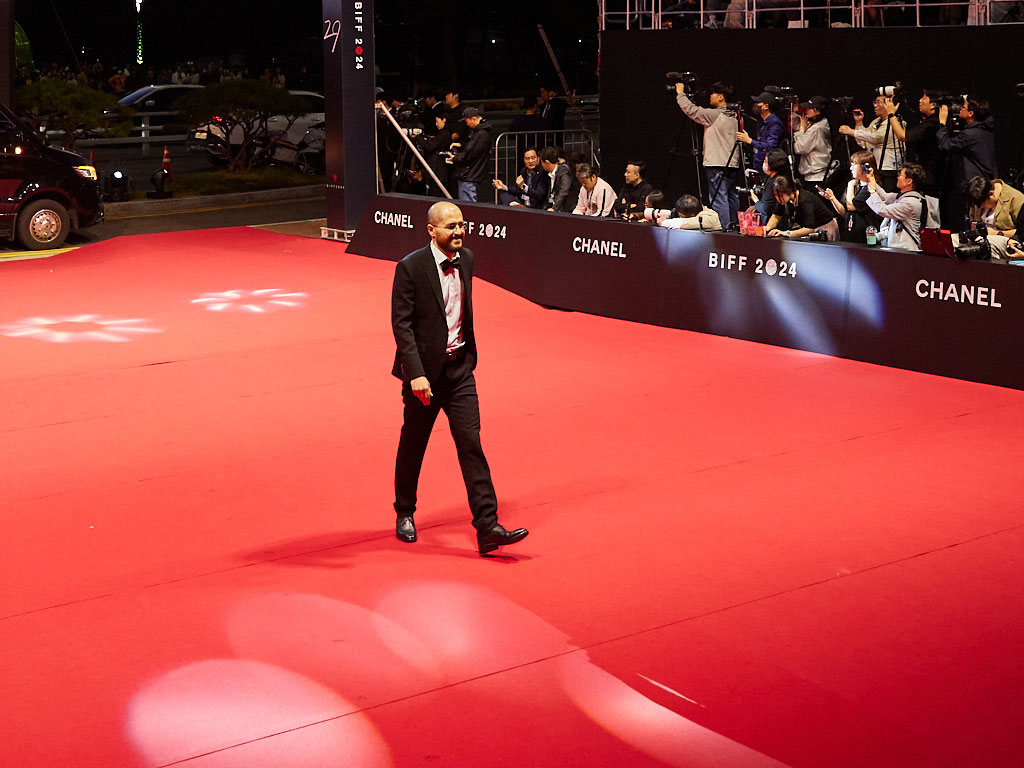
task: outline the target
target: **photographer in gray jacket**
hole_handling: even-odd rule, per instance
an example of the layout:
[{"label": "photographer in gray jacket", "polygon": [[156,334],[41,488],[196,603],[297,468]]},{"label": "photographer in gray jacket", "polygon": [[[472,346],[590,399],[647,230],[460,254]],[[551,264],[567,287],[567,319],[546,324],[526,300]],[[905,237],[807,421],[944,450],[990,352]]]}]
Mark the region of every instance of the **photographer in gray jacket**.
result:
[{"label": "photographer in gray jacket", "polygon": [[727,228],[738,223],[737,214],[739,207],[739,198],[737,190],[739,159],[742,151],[737,147],[738,122],[735,111],[727,109],[727,105],[733,94],[732,86],[718,81],[710,86],[709,108],[697,107],[685,94],[686,83],[677,82],[675,86],[678,106],[690,119],[704,127],[703,154],[703,163],[708,185],[709,206],[718,213],[722,225]]}]

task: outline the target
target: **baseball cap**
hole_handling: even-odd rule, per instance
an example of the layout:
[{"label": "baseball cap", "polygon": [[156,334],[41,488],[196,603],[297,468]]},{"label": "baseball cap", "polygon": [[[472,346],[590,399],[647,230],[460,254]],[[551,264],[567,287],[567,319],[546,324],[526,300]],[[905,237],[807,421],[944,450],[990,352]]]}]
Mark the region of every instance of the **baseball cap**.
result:
[{"label": "baseball cap", "polygon": [[474,117],[481,116],[481,114],[479,110],[473,107],[468,107],[463,110],[462,119],[466,119]]},{"label": "baseball cap", "polygon": [[821,96],[813,96],[807,101],[800,103],[800,107],[804,109],[815,109],[823,113],[827,108],[829,102],[827,99]]},{"label": "baseball cap", "polygon": [[751,96],[753,103],[772,103],[776,97],[772,94],[764,90],[763,92],[755,96]]}]

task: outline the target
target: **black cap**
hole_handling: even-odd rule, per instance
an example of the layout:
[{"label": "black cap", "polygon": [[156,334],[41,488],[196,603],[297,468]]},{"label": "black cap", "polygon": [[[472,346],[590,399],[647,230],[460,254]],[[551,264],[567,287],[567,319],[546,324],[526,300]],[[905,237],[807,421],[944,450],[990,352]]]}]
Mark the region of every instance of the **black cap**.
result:
[{"label": "black cap", "polygon": [[468,107],[463,110],[462,119],[466,119],[474,117],[481,116],[481,114],[479,110],[473,107]]},{"label": "black cap", "polygon": [[766,103],[770,104],[774,102],[776,98],[774,95],[766,91],[765,91],[757,95],[751,97],[754,103]]},{"label": "black cap", "polygon": [[799,106],[803,109],[810,109],[812,108],[822,112],[826,111],[829,101],[825,97],[819,96],[813,96],[808,101],[802,102]]}]

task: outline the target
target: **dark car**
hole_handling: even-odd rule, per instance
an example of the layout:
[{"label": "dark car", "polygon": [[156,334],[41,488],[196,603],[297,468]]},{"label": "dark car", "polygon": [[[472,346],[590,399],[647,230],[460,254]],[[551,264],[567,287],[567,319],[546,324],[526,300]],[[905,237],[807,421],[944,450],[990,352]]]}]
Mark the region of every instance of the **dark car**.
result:
[{"label": "dark car", "polygon": [[103,210],[95,168],[81,155],[44,145],[5,105],[0,104],[0,238],[15,239],[25,248],[34,250],[60,247],[70,231],[102,222]]}]

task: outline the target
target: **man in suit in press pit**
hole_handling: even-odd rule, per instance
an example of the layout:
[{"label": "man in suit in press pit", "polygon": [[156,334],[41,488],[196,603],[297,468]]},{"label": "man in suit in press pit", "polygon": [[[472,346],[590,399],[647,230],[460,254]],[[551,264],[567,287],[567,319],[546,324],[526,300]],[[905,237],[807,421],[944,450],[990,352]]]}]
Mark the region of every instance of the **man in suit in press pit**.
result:
[{"label": "man in suit in press pit", "polygon": [[436,202],[428,211],[429,245],[405,256],[396,267],[392,297],[392,324],[397,347],[393,374],[402,380],[404,419],[396,462],[395,489],[396,537],[409,544],[417,539],[414,517],[418,480],[426,447],[438,412],[443,409],[448,417],[466,487],[481,556],[522,539],[529,533],[524,527],[509,532],[498,523],[496,498],[487,462],[481,447],[479,407],[474,374],[478,354],[473,326],[472,295],[473,252],[462,247],[466,226],[461,210],[449,201]]}]

